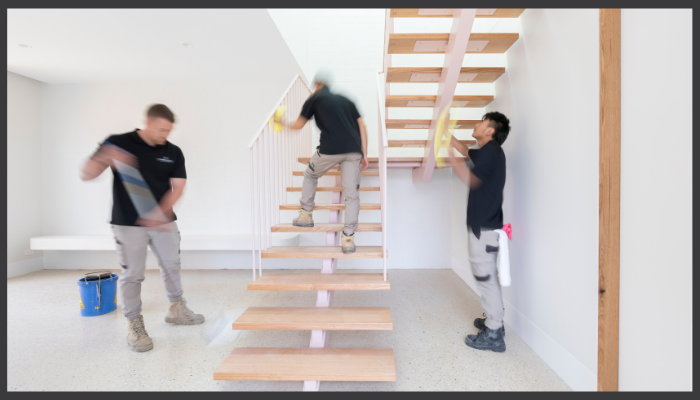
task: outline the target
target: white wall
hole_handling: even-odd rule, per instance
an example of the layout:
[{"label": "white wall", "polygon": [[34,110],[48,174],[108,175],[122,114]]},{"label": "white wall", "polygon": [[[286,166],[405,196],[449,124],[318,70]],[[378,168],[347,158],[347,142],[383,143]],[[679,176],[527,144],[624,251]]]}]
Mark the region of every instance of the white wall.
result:
[{"label": "white wall", "polygon": [[[47,195],[43,203],[45,235],[74,234],[109,234],[112,176],[107,171],[95,181],[84,183],[78,177],[79,166],[109,134],[127,132],[141,126],[147,105],[158,102],[168,105],[176,115],[177,122],[169,140],[181,147],[185,155],[188,179],[185,195],[175,207],[181,232],[189,234],[250,233],[249,160],[246,145],[299,69],[293,64],[285,69],[280,66],[279,79],[266,82],[222,82],[218,84],[162,83],[125,83],[44,85],[42,89],[42,130],[43,187]],[[55,267],[52,260],[67,253],[59,252],[47,258],[47,268]]]},{"label": "white wall", "polygon": [[[692,10],[622,10],[621,17],[622,80],[620,256],[620,300],[619,389],[633,391],[692,391],[692,99]],[[652,321],[662,321],[657,329],[649,329]],[[659,71],[666,71],[661,79]]]},{"label": "white wall", "polygon": [[[507,160],[507,178],[504,193],[504,222],[513,225],[513,239],[510,243],[512,285],[503,291],[506,309],[505,322],[538,353],[573,390],[596,390],[597,349],[598,209],[598,10],[555,10],[527,9],[518,20],[520,38],[507,52],[506,73],[495,83],[495,100],[485,110],[502,112],[511,120],[512,131],[503,146]],[[465,224],[467,191],[457,177],[453,177],[453,250],[455,269],[467,282],[473,285],[466,248],[467,234]]]},{"label": "white wall", "polygon": [[29,238],[42,235],[42,198],[43,192],[41,183],[40,96],[40,82],[8,71],[7,76],[7,248],[8,278],[14,276],[40,269],[43,261],[40,252],[26,255],[24,251],[29,249]]},{"label": "white wall", "polygon": [[313,77],[309,63],[309,32],[310,28],[308,23],[310,10],[306,9],[266,9],[303,72],[304,79],[308,85]]}]

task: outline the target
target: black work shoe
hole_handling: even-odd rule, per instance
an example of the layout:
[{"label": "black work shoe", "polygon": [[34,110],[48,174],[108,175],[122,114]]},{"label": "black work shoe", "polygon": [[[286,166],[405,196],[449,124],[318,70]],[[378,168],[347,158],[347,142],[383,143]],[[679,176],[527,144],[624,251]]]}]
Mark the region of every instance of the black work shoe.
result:
[{"label": "black work shoe", "polygon": [[[474,326],[481,330],[485,327],[485,319],[487,318],[476,318],[474,321]],[[503,335],[504,337],[505,335],[504,325],[502,325],[500,329]]]},{"label": "black work shoe", "polygon": [[495,330],[485,327],[476,335],[467,335],[465,342],[468,346],[480,350],[490,350],[496,352],[505,352],[506,348],[504,340],[504,336],[500,329]]}]

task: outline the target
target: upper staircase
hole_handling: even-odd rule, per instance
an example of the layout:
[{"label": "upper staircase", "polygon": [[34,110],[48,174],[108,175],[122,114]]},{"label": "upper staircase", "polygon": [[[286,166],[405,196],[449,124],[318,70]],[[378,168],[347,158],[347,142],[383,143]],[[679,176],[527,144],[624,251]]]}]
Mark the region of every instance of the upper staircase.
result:
[{"label": "upper staircase", "polygon": [[[360,212],[378,212],[379,222],[358,224],[357,232],[381,232],[381,244],[373,246],[358,246],[353,254],[343,254],[339,242],[343,226],[342,179],[337,168],[326,173],[334,182],[329,186],[318,185],[317,191],[330,193],[331,202],[315,204],[315,210],[327,210],[330,214],[327,222],[316,219],[314,227],[296,227],[291,224],[291,218],[282,220],[280,213],[300,210],[299,202],[287,202],[288,196],[299,194],[303,167],[309,162],[313,147],[310,122],[301,131],[275,130],[272,118],[277,107],[286,105],[289,117],[299,115],[303,102],[312,94],[301,78],[297,76],[249,144],[250,160],[251,222],[254,240],[252,256],[253,274],[247,290],[317,290],[316,307],[250,307],[233,322],[232,328],[238,330],[307,330],[311,332],[309,348],[234,348],[214,373],[215,380],[286,380],[303,381],[303,390],[318,391],[321,381],[396,381],[396,373],[393,350],[389,348],[329,348],[329,334],[335,330],[393,330],[390,307],[332,307],[335,290],[390,290],[391,286],[387,272],[387,168],[413,168],[414,181],[428,182],[434,168],[450,165],[445,157],[435,157],[433,147],[437,118],[446,107],[482,108],[494,100],[494,96],[453,96],[457,83],[492,83],[505,72],[505,68],[462,68],[462,61],[465,53],[504,53],[518,38],[518,34],[470,34],[474,18],[517,18],[523,9],[392,9],[385,12],[384,68],[377,77],[378,123],[378,153],[376,157],[368,157],[370,164],[363,177],[378,177],[379,185],[360,187],[360,191],[379,193],[379,203],[361,203]],[[452,34],[393,34],[393,18],[417,18],[453,18]],[[320,272],[302,273],[263,274],[262,261],[269,258],[304,259],[322,259]],[[391,68],[391,54],[425,54],[446,53],[445,64],[442,68]],[[325,246],[272,246],[272,232],[325,233]],[[368,259],[383,259],[383,273],[335,273],[339,258]],[[438,82],[437,95],[391,95],[389,83],[408,83],[412,82]],[[433,109],[433,119],[387,119],[388,109],[395,107],[427,107]],[[429,129],[426,139],[388,140],[387,130]],[[409,147],[425,148],[424,157],[388,157],[388,150]],[[473,129],[480,120],[456,120],[456,129]],[[468,146],[474,145],[474,140],[461,140]]]},{"label": "upper staircase", "polygon": [[[447,160],[435,157],[433,146],[438,119],[444,109],[484,108],[494,100],[493,95],[455,95],[456,84],[493,83],[506,72],[504,67],[463,67],[464,54],[486,54],[505,53],[519,38],[518,33],[472,33],[472,26],[475,18],[517,18],[525,9],[389,9],[385,17],[385,38],[383,72],[385,100],[385,115],[390,116],[389,108],[432,108],[432,119],[394,119],[387,116],[385,128],[393,131],[389,147],[394,148],[418,147],[424,149],[423,157],[414,157],[409,161],[404,157],[388,157],[389,167],[404,168],[413,168],[413,182],[429,182],[435,167],[449,167]],[[394,18],[452,18],[451,33],[394,33]],[[443,67],[412,66],[392,67],[392,54],[445,54]],[[436,95],[417,94],[392,94],[391,84],[427,83],[438,83]],[[401,140],[392,136],[396,133],[400,135],[405,130],[428,129],[425,139],[416,140],[414,135],[409,139]],[[459,120],[453,120],[456,129],[462,130],[473,129],[480,120]],[[473,146],[476,142],[472,140],[461,140],[466,146]],[[447,148],[449,143],[443,142],[442,147]]]}]

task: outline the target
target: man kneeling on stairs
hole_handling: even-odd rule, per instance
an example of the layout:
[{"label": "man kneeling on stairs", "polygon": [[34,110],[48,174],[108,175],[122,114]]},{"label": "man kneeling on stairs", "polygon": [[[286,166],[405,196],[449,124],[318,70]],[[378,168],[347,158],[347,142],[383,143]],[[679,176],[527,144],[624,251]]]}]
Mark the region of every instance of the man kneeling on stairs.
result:
[{"label": "man kneeling on stairs", "polygon": [[312,214],[318,179],[335,166],[340,164],[343,192],[345,200],[345,223],[341,241],[343,254],[355,252],[354,233],[357,227],[360,204],[359,193],[361,172],[368,167],[366,130],[361,117],[354,103],[345,97],[331,92],[329,88],[330,74],[322,69],[314,77],[315,91],[306,101],[296,122],[288,127],[297,130],[301,129],[313,116],[320,131],[320,144],[312,156],[305,172],[300,202],[301,206],[298,218],[294,219],[293,225],[303,227],[314,227]]}]

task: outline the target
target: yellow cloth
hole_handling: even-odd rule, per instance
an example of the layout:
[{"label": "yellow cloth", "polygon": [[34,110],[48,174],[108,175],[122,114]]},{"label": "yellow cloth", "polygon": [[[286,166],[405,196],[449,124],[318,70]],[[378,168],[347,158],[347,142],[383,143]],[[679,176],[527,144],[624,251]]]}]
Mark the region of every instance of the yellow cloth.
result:
[{"label": "yellow cloth", "polygon": [[435,157],[436,161],[436,166],[439,168],[444,168],[447,166],[440,166],[437,162],[439,151],[442,146],[443,142],[443,136],[447,137],[446,138],[446,144],[448,148],[452,137],[454,127],[456,124],[456,120],[447,120],[449,117],[449,107],[446,107],[441,114],[438,121],[435,133],[434,150]]},{"label": "yellow cloth", "polygon": [[279,123],[282,117],[285,113],[287,108],[286,106],[280,106],[275,110],[273,119],[269,121],[272,125],[274,119],[274,132],[276,132],[285,129],[285,126]]}]

